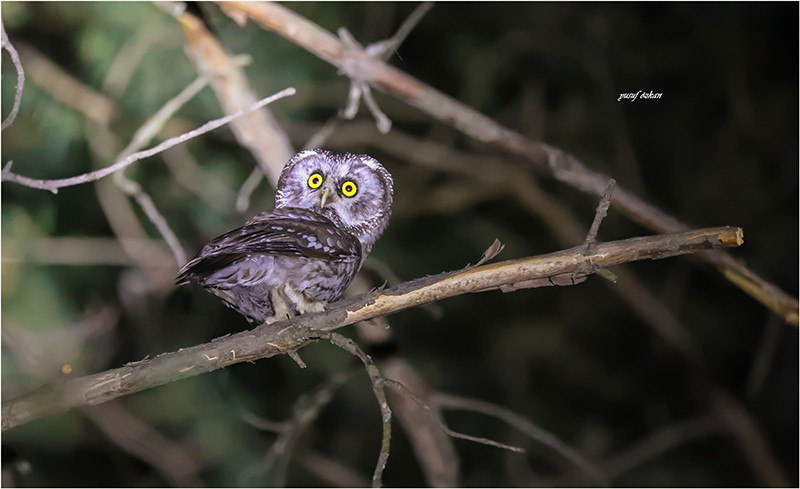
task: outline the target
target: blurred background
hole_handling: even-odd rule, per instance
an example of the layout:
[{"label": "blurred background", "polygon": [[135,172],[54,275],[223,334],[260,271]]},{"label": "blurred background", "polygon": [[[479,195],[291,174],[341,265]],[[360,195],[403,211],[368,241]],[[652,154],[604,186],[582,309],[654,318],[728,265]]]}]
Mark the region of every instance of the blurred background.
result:
[{"label": "blurred background", "polygon": [[[146,120],[208,68],[196,43],[218,43],[258,99],[293,85],[298,94],[268,107],[273,116],[239,131],[253,130],[254,150],[226,127],[130,166],[123,180],[110,178],[49,193],[6,182],[2,186],[2,401],[44,386],[247,329],[246,321],[198,286],[172,288],[177,260],[139,204],[151,198],[189,258],[208,241],[273,205],[273,187],[264,180],[236,210],[241,187],[264,158],[277,168],[342,109],[350,82],[313,54],[251,22],[241,28],[212,3],[189,5],[196,30],[151,3],[2,3],[2,22],[24,65],[27,79],[18,118],[2,135],[2,161],[24,176],[59,179],[112,164]],[[387,376],[398,378],[443,412],[444,421],[456,431],[527,448],[523,455],[446,437],[394,397],[395,421],[386,486],[581,486],[607,483],[623,486],[796,486],[798,482],[798,332],[700,260],[683,257],[618,267],[616,286],[596,276],[577,286],[465,295],[387,317],[390,331],[366,325],[340,330],[372,353]],[[798,4],[698,4],[440,3],[421,19],[389,63],[529,138],[558,146],[694,228],[734,224],[745,229],[745,245],[730,252],[794,297],[798,297]],[[238,365],[87,408],[39,419],[2,434],[3,486],[344,486],[369,484],[380,446],[380,414],[366,374],[354,357],[321,341],[300,351],[306,370],[284,356]],[[530,166],[464,135],[390,96],[372,91],[394,128],[384,136],[364,106],[354,120],[339,123],[321,147],[377,157],[394,176],[396,200],[391,224],[373,252],[358,289],[460,268],[476,261],[496,237],[507,246],[497,260],[525,257],[578,245],[591,224],[597,199],[532,171]],[[417,3],[290,3],[286,6],[331,32],[345,26],[364,46],[393,36]],[[493,416],[450,408],[441,393],[494,403],[551,433],[600,471],[599,475]],[[166,123],[146,148],[225,114],[225,94],[210,85],[199,92]],[[598,236],[605,241],[652,234],[612,209]],[[13,106],[16,72],[5,51],[2,62],[2,116]],[[659,100],[617,101],[621,92],[661,92]],[[314,413],[304,425],[298,413]]]}]

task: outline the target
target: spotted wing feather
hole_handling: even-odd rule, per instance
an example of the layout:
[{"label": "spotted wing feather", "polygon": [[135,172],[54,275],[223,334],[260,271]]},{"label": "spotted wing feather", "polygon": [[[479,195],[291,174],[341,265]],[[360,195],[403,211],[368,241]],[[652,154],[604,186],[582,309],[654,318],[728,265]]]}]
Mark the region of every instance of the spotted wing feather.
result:
[{"label": "spotted wing feather", "polygon": [[[206,286],[223,288],[238,286],[254,286],[270,279],[275,271],[277,259],[286,265],[288,257],[299,257],[342,265],[349,269],[361,259],[361,245],[357,238],[338,228],[327,218],[311,210],[292,208],[283,208],[263,213],[253,218],[243,226],[222,235],[209,242],[199,254],[182,268],[175,284],[179,285],[194,281]],[[273,276],[275,282],[283,281],[281,277]]]}]

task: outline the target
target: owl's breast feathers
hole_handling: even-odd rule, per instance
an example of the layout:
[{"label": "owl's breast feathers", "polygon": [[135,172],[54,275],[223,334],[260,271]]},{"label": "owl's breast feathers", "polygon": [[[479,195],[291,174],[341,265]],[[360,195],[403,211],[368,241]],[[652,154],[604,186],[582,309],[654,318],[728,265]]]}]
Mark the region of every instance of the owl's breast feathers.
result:
[{"label": "owl's breast feathers", "polygon": [[224,234],[209,242],[197,256],[182,267],[176,280],[176,285],[196,282],[207,288],[254,323],[267,321],[281,311],[276,301],[280,299],[291,314],[301,313],[307,308],[306,300],[328,302],[339,297],[360,268],[362,257],[362,246],[356,237],[338,227],[328,218],[310,210],[295,208],[282,208],[256,215],[242,227]]}]

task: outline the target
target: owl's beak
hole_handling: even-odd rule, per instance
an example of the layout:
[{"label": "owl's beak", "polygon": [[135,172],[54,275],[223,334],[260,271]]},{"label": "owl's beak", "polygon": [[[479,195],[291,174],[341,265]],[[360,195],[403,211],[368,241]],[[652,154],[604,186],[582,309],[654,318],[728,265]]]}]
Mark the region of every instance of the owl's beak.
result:
[{"label": "owl's beak", "polygon": [[320,207],[324,207],[328,199],[329,191],[327,188],[322,191],[320,199]]}]

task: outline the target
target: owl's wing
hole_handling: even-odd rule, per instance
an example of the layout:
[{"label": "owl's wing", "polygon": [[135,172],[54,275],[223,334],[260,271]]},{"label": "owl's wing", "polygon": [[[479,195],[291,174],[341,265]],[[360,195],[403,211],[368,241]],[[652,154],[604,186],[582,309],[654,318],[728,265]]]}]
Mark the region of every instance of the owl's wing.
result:
[{"label": "owl's wing", "polygon": [[[304,209],[289,209],[285,208],[266,212],[255,217],[243,226],[222,235],[209,242],[199,254],[182,268],[176,280],[177,286],[193,281],[203,282],[217,272],[248,259],[262,255],[288,255],[337,262],[346,262],[360,260],[362,250],[360,243],[353,235],[336,227],[334,223],[325,217]],[[251,284],[257,283],[262,273],[255,269],[245,280]]]}]

